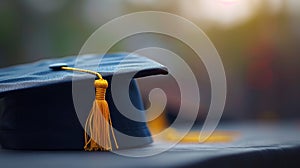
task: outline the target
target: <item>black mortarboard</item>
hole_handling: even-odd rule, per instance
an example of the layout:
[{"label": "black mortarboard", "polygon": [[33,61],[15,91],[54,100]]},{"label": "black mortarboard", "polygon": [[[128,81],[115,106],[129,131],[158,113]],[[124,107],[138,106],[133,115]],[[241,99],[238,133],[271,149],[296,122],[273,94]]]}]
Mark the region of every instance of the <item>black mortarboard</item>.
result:
[{"label": "black mortarboard", "polygon": [[[74,90],[74,84],[81,86],[94,88],[94,81],[98,79],[94,76],[83,73],[75,73],[61,68],[64,67],[74,67],[99,73],[110,83],[114,74],[120,76],[132,73],[134,78],[143,77],[151,75],[167,74],[166,68],[160,64],[147,58],[125,53],[115,53],[117,54],[75,56],[62,58],[58,59],[44,60],[33,63],[0,69],[0,140],[2,147],[10,149],[29,149],[50,150],[69,149],[82,150],[86,144],[85,137],[85,128],[83,128],[80,118],[89,119],[89,112],[93,105],[93,101],[95,98],[95,90],[92,89],[94,96],[86,96],[86,93],[91,92],[89,88],[78,91]],[[138,109],[140,109],[140,114],[136,114],[137,120],[132,120],[122,114],[113,101],[111,90],[109,85],[105,96],[110,110],[110,115],[113,127],[118,131],[115,134],[118,144],[112,143],[122,148],[136,147],[148,144],[152,142],[151,135],[147,127],[143,110],[143,105],[135,79],[130,79],[129,88],[123,88],[128,90],[132,104]],[[112,139],[112,134],[108,134],[108,138]],[[127,113],[132,113],[132,111],[124,111]],[[80,103],[76,103],[79,99]]]}]

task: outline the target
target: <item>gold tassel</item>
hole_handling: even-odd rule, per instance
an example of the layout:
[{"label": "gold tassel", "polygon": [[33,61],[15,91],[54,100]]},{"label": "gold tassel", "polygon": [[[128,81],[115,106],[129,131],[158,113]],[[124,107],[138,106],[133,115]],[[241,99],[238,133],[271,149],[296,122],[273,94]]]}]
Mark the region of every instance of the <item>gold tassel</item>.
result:
[{"label": "gold tassel", "polygon": [[104,79],[102,77],[100,73],[93,71],[82,69],[77,68],[69,67],[63,64],[58,64],[50,67],[55,70],[60,70],[58,69],[76,71],[85,73],[89,73],[97,76],[99,78],[94,82],[96,92],[95,95],[95,99],[93,103],[93,106],[86,121],[85,126],[85,131],[84,136],[85,140],[84,151],[97,151],[99,150],[104,151],[112,151],[111,135],[114,141],[115,147],[118,150],[118,144],[116,140],[112,125],[108,103],[105,99],[106,90],[108,87],[108,82]]},{"label": "gold tassel", "polygon": [[85,144],[84,149],[87,151],[95,151],[99,150],[106,151],[112,150],[112,144],[110,138],[110,129],[111,131],[113,139],[117,149],[118,147],[115,136],[113,131],[111,119],[108,104],[106,100],[105,101],[105,96],[106,90],[108,86],[108,82],[103,79],[99,79],[95,81],[96,94],[93,106],[87,119],[85,125]]}]

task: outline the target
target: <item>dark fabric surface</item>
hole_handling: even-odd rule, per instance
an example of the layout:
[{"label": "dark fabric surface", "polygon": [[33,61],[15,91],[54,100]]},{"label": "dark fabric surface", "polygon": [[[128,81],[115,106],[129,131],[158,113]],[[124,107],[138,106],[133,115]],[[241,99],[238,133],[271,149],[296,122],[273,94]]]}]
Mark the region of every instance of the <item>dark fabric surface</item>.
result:
[{"label": "dark fabric surface", "polygon": [[237,167],[250,168],[261,168],[276,167],[281,168],[300,167],[299,159],[300,150],[300,146],[295,146],[293,147],[280,147],[273,149],[264,148],[259,150],[255,150],[248,152],[242,153],[230,154],[223,156],[219,156],[215,158],[206,160],[199,162],[196,161],[183,165],[177,167],[193,167],[214,168],[218,167],[227,168]]},{"label": "dark fabric surface", "polygon": [[[207,167],[211,168],[228,167],[281,167],[294,167],[296,168],[300,166],[299,158],[300,150],[300,138],[299,134],[300,126],[298,123],[278,123],[272,124],[250,123],[245,124],[237,123],[232,123],[228,124],[221,124],[218,128],[219,131],[224,130],[239,131],[240,136],[231,142],[223,143],[186,144],[178,144],[164,152],[154,155],[150,154],[161,149],[165,149],[167,145],[156,140],[154,143],[144,147],[124,150],[121,150],[122,155],[116,154],[109,152],[91,152],[69,151],[28,151],[6,150],[0,150],[0,167],[52,167],[58,168],[63,167],[85,167],[89,168],[104,167],[121,167],[125,168],[140,167]],[[147,153],[151,155],[146,157],[138,157]],[[136,154],[134,158],[125,154]]]}]

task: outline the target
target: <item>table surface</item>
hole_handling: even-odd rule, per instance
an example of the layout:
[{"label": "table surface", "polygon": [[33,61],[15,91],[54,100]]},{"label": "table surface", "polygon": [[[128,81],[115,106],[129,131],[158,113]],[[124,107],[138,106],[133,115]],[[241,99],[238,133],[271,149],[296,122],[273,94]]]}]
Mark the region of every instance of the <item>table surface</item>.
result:
[{"label": "table surface", "polygon": [[[141,167],[184,167],[188,166],[207,167],[253,167],[280,166],[284,167],[297,164],[297,157],[300,153],[300,122],[263,123],[233,123],[221,124],[218,130],[235,131],[240,134],[234,141],[225,143],[178,144],[167,150],[169,143],[165,142],[156,141],[152,144],[144,147],[118,151],[118,153],[104,152],[65,151],[24,151],[0,149],[0,167],[75,167]],[[155,154],[153,153],[161,153],[153,156],[140,157],[144,155]],[[128,157],[128,155],[134,156],[136,157]]]}]

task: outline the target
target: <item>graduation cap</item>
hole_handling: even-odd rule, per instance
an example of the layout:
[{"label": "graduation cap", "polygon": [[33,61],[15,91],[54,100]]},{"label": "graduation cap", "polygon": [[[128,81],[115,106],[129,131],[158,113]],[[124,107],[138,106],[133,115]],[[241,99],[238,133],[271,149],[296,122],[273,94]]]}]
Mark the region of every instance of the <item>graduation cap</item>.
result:
[{"label": "graduation cap", "polygon": [[[119,148],[121,149],[140,146],[148,144],[152,142],[151,135],[146,125],[142,102],[137,84],[134,78],[163,74],[167,74],[167,69],[162,65],[150,59],[136,55],[125,53],[114,53],[116,54],[74,56],[56,59],[44,60],[33,63],[21,65],[0,69],[0,142],[3,148],[14,149],[65,150],[110,150]],[[129,85],[129,97],[133,105],[140,110],[140,114],[133,114],[140,120],[133,120],[123,115],[113,101],[110,85],[113,76],[116,75],[122,76],[130,73],[134,74]],[[73,97],[77,92],[72,88],[76,84],[84,87],[76,98]],[[132,111],[125,111],[125,113],[132,113]],[[89,94],[92,89],[93,96]],[[80,100],[79,104],[74,103]],[[85,120],[83,124],[82,118]]]}]

